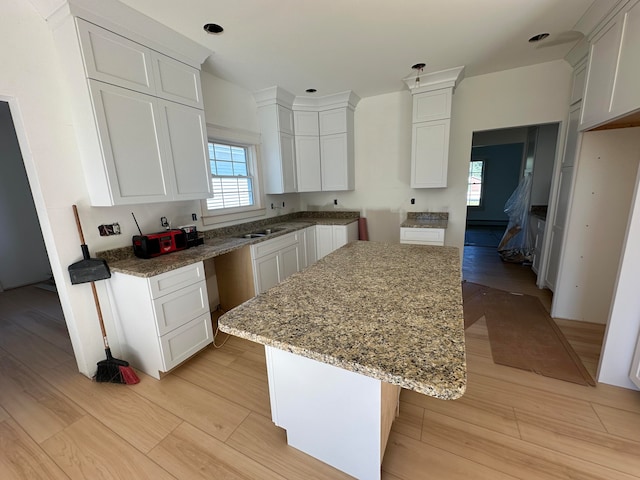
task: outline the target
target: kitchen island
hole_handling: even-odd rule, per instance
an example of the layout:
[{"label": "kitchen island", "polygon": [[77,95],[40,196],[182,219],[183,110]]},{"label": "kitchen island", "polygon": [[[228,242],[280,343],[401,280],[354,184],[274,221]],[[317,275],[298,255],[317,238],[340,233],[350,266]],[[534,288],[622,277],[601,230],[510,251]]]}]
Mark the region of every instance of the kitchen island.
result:
[{"label": "kitchen island", "polygon": [[289,444],[335,467],[359,478],[380,478],[380,467],[392,421],[395,416],[400,387],[443,399],[456,399],[465,392],[466,370],[459,252],[457,248],[356,242],[339,249],[303,271],[293,275],[275,287],[228,312],[219,319],[220,330],[265,345],[267,360],[272,417],[275,424],[286,429]]}]

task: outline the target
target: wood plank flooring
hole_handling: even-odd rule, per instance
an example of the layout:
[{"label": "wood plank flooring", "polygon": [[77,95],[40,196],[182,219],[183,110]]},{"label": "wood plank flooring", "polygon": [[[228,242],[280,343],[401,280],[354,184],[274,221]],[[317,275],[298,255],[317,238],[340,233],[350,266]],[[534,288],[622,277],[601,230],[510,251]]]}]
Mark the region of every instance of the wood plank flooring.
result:
[{"label": "wood plank flooring", "polygon": [[[131,386],[94,383],[77,373],[57,296],[48,291],[27,287],[0,293],[0,479],[341,479],[350,477],[286,445],[286,432],[271,423],[264,353],[262,346],[233,337],[220,349],[209,348],[159,381],[140,373],[141,384]],[[597,388],[580,386],[492,363],[486,327],[482,319],[466,330],[468,374],[468,392],[458,401],[442,401],[403,389],[399,416],[394,423],[382,466],[383,480],[527,479],[640,479],[640,393],[598,383]],[[473,251],[464,262],[466,280],[539,296],[550,306],[550,293],[533,287],[530,269],[511,265],[492,265],[489,253]],[[602,337],[602,327],[567,321],[559,323],[582,358],[596,368]]]}]

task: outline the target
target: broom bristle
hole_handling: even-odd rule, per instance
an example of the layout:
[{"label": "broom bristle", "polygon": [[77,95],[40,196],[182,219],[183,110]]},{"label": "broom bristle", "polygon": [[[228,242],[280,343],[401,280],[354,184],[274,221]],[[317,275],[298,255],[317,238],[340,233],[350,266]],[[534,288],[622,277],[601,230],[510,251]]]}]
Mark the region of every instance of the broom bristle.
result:
[{"label": "broom bristle", "polygon": [[128,362],[113,357],[109,348],[106,348],[105,351],[107,359],[97,362],[97,371],[94,377],[95,382],[112,383],[127,384],[129,385],[139,383],[139,379],[132,368],[130,367]]},{"label": "broom bristle", "polygon": [[125,383],[122,378],[120,370],[120,366],[111,362],[107,360],[104,360],[97,363],[97,370],[94,378],[96,382],[109,383]]},{"label": "broom bristle", "polygon": [[119,366],[121,377],[127,385],[138,384],[140,380],[132,368],[127,366]]}]

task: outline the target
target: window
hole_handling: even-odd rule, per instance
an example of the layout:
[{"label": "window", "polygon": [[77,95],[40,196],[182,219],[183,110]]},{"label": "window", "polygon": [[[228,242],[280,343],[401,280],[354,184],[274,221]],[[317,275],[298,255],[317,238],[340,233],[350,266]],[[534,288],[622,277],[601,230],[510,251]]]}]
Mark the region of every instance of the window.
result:
[{"label": "window", "polygon": [[213,142],[209,142],[208,147],[212,180],[212,187],[213,197],[207,200],[207,210],[217,210],[242,207],[249,207],[254,205],[254,181],[250,170],[250,153],[248,148],[244,146]]},{"label": "window", "polygon": [[480,206],[482,203],[483,181],[485,170],[485,160],[470,160],[467,199],[467,206],[476,207]]}]

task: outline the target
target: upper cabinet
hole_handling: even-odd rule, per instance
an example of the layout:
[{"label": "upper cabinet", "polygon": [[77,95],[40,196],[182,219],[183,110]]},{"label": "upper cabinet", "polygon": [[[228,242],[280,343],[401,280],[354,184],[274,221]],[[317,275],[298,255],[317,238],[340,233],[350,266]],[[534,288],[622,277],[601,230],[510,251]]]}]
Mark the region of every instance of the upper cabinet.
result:
[{"label": "upper cabinet", "polygon": [[[92,206],[107,206],[208,198],[210,191],[207,139],[199,69],[147,46],[138,38],[134,41],[121,34],[97,25],[97,19],[91,18],[92,22],[70,15],[55,23],[54,35],[73,95],[72,104],[85,176]],[[117,28],[107,21],[111,29]]]},{"label": "upper cabinet", "polygon": [[640,91],[637,87],[640,82],[640,63],[637,58],[640,47],[640,0],[633,0],[620,3],[621,9],[596,30],[591,38],[580,130],[588,130],[615,121],[621,124],[638,124],[637,119],[626,121],[624,118],[640,109]]},{"label": "upper cabinet", "polygon": [[261,158],[263,166],[262,171],[263,172],[265,193],[272,194],[292,193],[298,191],[294,139],[294,127],[293,112],[291,108],[293,96],[279,87],[273,87],[254,94],[258,107],[258,114],[261,131]]},{"label": "upper cabinet", "polygon": [[[353,190],[355,185],[354,134],[354,110],[359,99],[352,91],[321,97],[296,97],[277,86],[253,93],[258,106],[262,138],[262,146],[261,150],[266,193],[273,194],[296,192],[308,192]],[[289,119],[293,119],[291,130],[283,129],[283,123],[289,125]]]},{"label": "upper cabinet", "polygon": [[411,179],[411,188],[441,188],[447,185],[451,107],[453,91],[457,83],[462,79],[463,67],[458,67],[450,70],[421,75],[419,86],[415,77],[406,78],[405,81],[411,90],[413,103],[412,114]]}]

